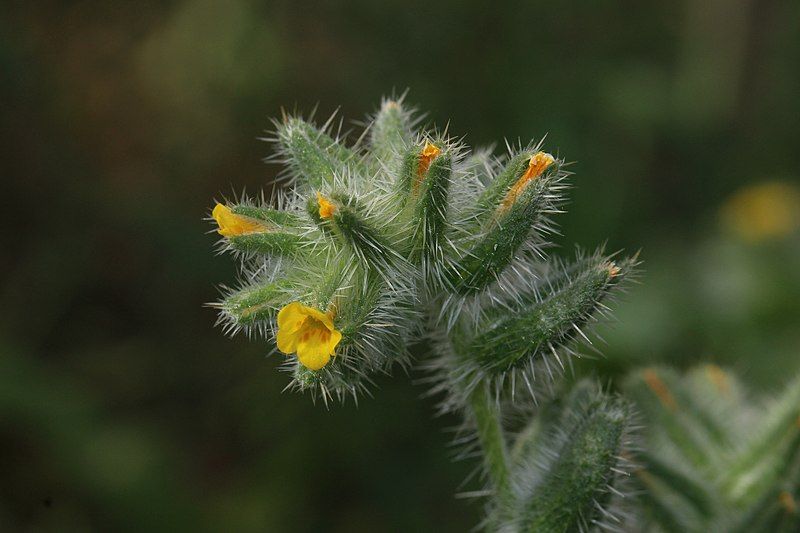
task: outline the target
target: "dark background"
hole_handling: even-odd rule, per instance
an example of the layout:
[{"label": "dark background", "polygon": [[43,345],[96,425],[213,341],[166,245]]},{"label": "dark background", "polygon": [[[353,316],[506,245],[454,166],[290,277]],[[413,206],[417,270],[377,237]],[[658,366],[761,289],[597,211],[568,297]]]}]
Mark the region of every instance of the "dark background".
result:
[{"label": "dark background", "polygon": [[218,283],[232,283],[236,268],[228,257],[215,256],[206,218],[215,197],[270,188],[279,167],[262,164],[272,147],[258,140],[282,106],[328,115],[339,106],[345,119],[361,120],[376,109],[381,96],[410,88],[408,100],[474,146],[547,136],[546,147],[576,162],[571,201],[556,254],[569,255],[574,244],[643,251],[644,273],[618,307],[619,324],[604,330],[606,357],[581,368],[614,379],[632,367],[657,362],[683,367],[709,360],[731,368],[759,390],[769,394],[796,372],[800,353],[800,136],[800,2],[746,0],[501,2],[341,2],[184,0],[173,2],[6,2],[0,14],[0,172],[2,176],[2,272],[0,298],[0,529],[27,531],[115,530],[343,531],[466,531],[479,520],[480,503],[452,496],[481,486],[474,480],[461,484],[475,465],[451,461],[450,418],[433,418],[435,399],[422,399],[421,372],[381,379],[374,398],[328,410],[303,396],[280,393],[288,378],[276,371],[265,341],[223,337],[206,302],[216,300]]}]

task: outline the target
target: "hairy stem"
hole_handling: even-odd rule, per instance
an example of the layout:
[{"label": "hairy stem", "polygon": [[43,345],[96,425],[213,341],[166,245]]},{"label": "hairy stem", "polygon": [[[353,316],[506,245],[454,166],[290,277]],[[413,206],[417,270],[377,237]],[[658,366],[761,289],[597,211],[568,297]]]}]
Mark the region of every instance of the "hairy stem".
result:
[{"label": "hairy stem", "polygon": [[483,451],[486,468],[496,493],[499,497],[507,491],[509,479],[508,464],[508,454],[502,428],[501,429],[499,407],[488,394],[487,387],[483,385],[475,388],[470,397],[470,407],[475,421],[478,438]]}]

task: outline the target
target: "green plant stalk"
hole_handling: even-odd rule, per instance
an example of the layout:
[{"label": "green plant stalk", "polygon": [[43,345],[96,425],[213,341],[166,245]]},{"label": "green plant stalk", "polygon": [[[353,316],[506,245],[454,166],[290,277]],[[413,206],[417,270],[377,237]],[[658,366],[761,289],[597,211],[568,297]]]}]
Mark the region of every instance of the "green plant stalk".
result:
[{"label": "green plant stalk", "polygon": [[497,404],[489,395],[486,386],[479,386],[474,389],[469,398],[469,406],[475,422],[477,436],[483,453],[486,470],[498,499],[502,499],[504,494],[508,493],[509,475],[509,463],[507,447],[500,420],[500,412]]}]

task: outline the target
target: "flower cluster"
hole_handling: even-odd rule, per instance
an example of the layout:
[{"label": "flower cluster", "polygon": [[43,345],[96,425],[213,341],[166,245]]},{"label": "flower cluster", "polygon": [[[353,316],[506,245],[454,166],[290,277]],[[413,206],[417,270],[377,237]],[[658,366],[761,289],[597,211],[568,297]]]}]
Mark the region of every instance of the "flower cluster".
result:
[{"label": "flower cluster", "polygon": [[[620,458],[629,447],[629,406],[594,386],[578,395],[563,417],[570,431],[551,430],[514,437],[523,454],[516,461],[508,446],[512,434],[502,427],[502,406],[538,394],[543,375],[550,384],[577,353],[577,345],[589,340],[588,326],[609,311],[607,304],[636,265],[636,258],[612,257],[599,250],[567,261],[550,258],[548,237],[556,230],[551,217],[559,213],[567,178],[564,161],[543,150],[540,143],[511,147],[503,157],[470,148],[434,130],[418,129],[414,113],[399,100],[385,100],[362,136],[350,147],[326,124],[321,129],[297,116],[285,116],[276,125],[277,159],[284,163],[289,189],[270,202],[242,199],[217,205],[211,212],[221,236],[220,247],[241,259],[243,286],[227,291],[217,306],[226,331],[263,334],[285,358],[282,367],[291,374],[291,387],[324,399],[355,397],[369,387],[375,374],[411,365],[410,345],[430,348],[422,366],[430,372],[433,393],[441,393],[443,410],[461,411],[481,446],[494,497],[489,514],[494,530],[550,530],[554,519],[560,530],[580,530],[613,512],[597,501],[611,502],[610,493],[628,464]],[[564,510],[559,498],[543,498],[540,494],[569,493],[574,506]]]}]

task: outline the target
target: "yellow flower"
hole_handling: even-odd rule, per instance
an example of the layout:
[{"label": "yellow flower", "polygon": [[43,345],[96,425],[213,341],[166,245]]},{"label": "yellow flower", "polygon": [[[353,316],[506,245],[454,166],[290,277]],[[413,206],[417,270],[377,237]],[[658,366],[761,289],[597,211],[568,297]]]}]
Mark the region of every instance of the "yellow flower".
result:
[{"label": "yellow flower", "polygon": [[537,152],[530,158],[528,167],[525,172],[509,190],[502,202],[500,209],[501,213],[507,211],[516,201],[519,196],[530,182],[539,177],[555,160],[552,155],[544,152]]},{"label": "yellow flower", "polygon": [[277,338],[277,345],[279,350],[286,354],[296,353],[301,364],[312,370],[318,370],[324,367],[329,361],[342,337],[342,333],[334,328],[332,315],[304,305],[299,302],[293,302],[280,309],[277,318],[278,327]]},{"label": "yellow flower", "polygon": [[267,226],[243,216],[235,214],[228,207],[218,203],[212,211],[212,216],[219,226],[218,233],[225,237],[232,237],[247,234],[267,231]]},{"label": "yellow flower", "polygon": [[320,217],[324,219],[328,219],[332,217],[336,209],[336,207],[331,201],[324,197],[321,193],[317,192],[317,197],[319,208],[319,213]]},{"label": "yellow flower", "polygon": [[800,226],[800,189],[788,182],[774,181],[748,186],[736,193],[722,206],[721,217],[724,224],[744,241],[757,242],[773,238],[785,237]]}]

